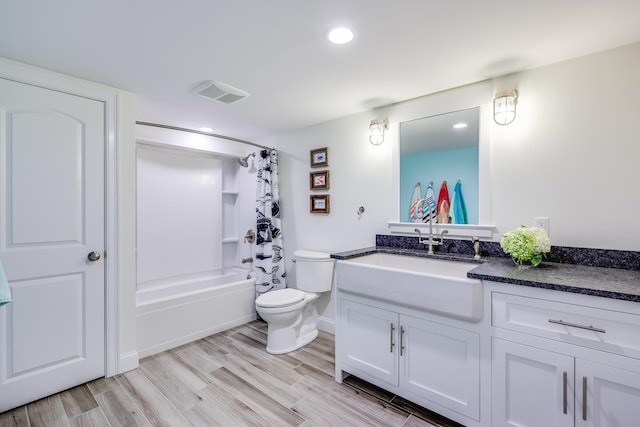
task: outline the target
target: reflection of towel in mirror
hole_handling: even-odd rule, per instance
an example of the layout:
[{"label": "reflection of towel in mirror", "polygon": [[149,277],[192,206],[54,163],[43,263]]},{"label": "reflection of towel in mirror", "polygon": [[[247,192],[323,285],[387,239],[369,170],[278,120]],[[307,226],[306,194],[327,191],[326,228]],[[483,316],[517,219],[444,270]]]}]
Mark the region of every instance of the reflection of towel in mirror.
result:
[{"label": "reflection of towel in mirror", "polygon": [[461,189],[461,183],[462,182],[458,181],[455,186],[454,191],[452,198],[450,210],[451,223],[460,224],[468,224],[468,216],[464,200]]},{"label": "reflection of towel in mirror", "polygon": [[412,222],[422,222],[423,216],[423,207],[421,201],[421,184],[418,182],[415,186],[413,192],[410,209],[409,217]]},{"label": "reflection of towel in mirror", "polygon": [[438,209],[437,223],[449,223],[449,214],[450,202],[447,185],[446,181],[443,181],[440,191],[438,199]]},{"label": "reflection of towel in mirror", "polygon": [[454,209],[456,202],[456,194],[455,189],[454,191],[451,198],[450,204],[449,215],[449,219],[451,224],[455,224],[458,223],[455,214],[455,207]]},{"label": "reflection of towel in mirror", "polygon": [[0,265],[0,306],[11,302],[11,295],[9,285],[3,270],[1,262]]},{"label": "reflection of towel in mirror", "polygon": [[[435,221],[437,217],[437,208],[434,191],[432,183],[430,183],[427,188],[425,196],[425,204],[428,204],[427,208],[423,209],[424,212],[428,212],[423,214],[423,222],[427,223],[431,219],[431,221]],[[430,213],[431,218],[429,218],[429,213]]]}]

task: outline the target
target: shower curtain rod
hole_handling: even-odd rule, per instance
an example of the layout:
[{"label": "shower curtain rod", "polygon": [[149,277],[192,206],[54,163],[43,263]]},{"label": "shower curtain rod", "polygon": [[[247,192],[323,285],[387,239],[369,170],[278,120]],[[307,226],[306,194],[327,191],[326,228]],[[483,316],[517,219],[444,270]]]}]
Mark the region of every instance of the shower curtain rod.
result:
[{"label": "shower curtain rod", "polygon": [[146,122],[140,121],[136,121],[136,124],[146,126],[156,127],[161,128],[186,132],[215,137],[246,144],[254,146],[259,148],[266,149],[274,149],[256,143],[222,135],[207,132],[185,128],[168,125]]}]

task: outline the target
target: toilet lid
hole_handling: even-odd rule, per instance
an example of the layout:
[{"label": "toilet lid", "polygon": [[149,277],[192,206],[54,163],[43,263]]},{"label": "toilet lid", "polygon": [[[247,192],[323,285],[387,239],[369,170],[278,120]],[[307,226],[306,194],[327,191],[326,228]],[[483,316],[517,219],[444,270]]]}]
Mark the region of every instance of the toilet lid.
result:
[{"label": "toilet lid", "polygon": [[291,305],[303,300],[305,293],[300,290],[288,288],[268,292],[259,296],[256,300],[256,305],[263,307],[277,307]]}]

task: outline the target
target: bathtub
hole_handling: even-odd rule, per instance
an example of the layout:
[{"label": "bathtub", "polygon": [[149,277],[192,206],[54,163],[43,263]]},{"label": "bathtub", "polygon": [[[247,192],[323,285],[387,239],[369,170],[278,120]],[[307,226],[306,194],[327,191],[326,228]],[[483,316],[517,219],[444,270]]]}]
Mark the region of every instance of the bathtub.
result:
[{"label": "bathtub", "polygon": [[204,337],[256,319],[255,304],[255,278],[247,278],[248,270],[238,268],[221,275],[187,280],[176,280],[140,290],[136,293],[136,314],[138,353],[140,358],[148,356]]}]

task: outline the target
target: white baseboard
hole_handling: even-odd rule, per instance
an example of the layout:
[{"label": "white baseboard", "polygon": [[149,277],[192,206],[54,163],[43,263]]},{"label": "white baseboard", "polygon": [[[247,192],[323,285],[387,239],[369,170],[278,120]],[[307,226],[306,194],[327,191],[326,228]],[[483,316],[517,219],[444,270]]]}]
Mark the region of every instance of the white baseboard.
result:
[{"label": "white baseboard", "polygon": [[318,320],[318,329],[322,331],[326,332],[332,335],[335,335],[335,320],[330,318],[324,317],[319,317]]},{"label": "white baseboard", "polygon": [[119,361],[118,366],[118,370],[117,374],[120,374],[138,368],[139,364],[139,355],[137,351],[132,351],[121,355]]}]

